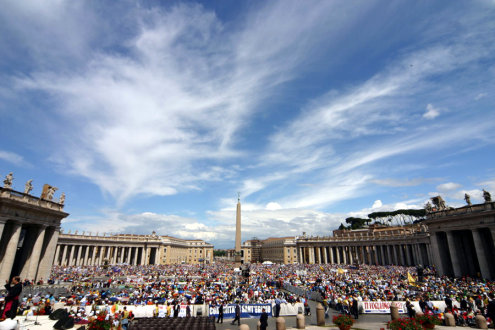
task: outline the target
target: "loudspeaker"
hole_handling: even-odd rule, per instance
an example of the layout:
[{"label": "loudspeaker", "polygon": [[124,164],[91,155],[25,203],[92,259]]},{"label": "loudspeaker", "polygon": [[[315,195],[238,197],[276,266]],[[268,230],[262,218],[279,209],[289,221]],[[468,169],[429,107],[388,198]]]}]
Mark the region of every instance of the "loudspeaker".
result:
[{"label": "loudspeaker", "polygon": [[54,324],[53,328],[59,330],[63,330],[73,328],[74,324],[74,319],[67,316],[66,317],[61,319]]},{"label": "loudspeaker", "polygon": [[57,309],[49,315],[49,319],[54,320],[58,320],[69,317],[68,316],[68,312],[65,310],[67,309]]}]

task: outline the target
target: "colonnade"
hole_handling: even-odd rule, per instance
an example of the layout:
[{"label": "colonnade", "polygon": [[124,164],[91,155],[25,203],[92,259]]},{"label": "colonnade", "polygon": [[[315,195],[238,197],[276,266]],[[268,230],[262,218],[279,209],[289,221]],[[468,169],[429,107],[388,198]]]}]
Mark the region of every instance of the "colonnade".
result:
[{"label": "colonnade", "polygon": [[401,266],[431,265],[432,258],[429,244],[424,243],[406,244],[398,244],[388,243],[390,244],[372,245],[336,245],[298,246],[298,260],[300,263],[317,264],[357,264],[380,265],[403,265]]},{"label": "colonnade", "polygon": [[488,278],[495,278],[495,257],[494,252],[495,232],[495,228],[493,226],[469,229],[450,230],[436,231],[431,234],[431,245],[434,252],[434,258],[440,274],[458,277],[464,276],[468,276]]},{"label": "colonnade", "polygon": [[18,221],[5,218],[0,220],[0,281],[4,282],[15,275],[20,275],[22,279],[38,280],[49,277],[55,250],[59,234],[59,228],[54,226],[49,226],[44,224],[24,223]]},{"label": "colonnade", "polygon": [[94,266],[99,265],[124,263],[132,265],[145,265],[158,263],[160,259],[159,247],[141,246],[90,245],[72,244],[58,244],[55,255],[54,265],[69,266]]}]

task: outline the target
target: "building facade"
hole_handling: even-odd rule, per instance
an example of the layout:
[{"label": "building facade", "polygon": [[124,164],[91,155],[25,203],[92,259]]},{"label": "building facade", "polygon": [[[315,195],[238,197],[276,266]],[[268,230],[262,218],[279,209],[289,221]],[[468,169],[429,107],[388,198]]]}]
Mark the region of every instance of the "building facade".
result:
[{"label": "building facade", "polygon": [[53,201],[53,194],[56,188],[46,185],[42,194],[43,198],[30,195],[32,189],[31,180],[27,182],[23,193],[12,189],[13,174],[9,174],[4,181],[4,186],[0,190],[0,280],[3,284],[13,276],[19,275],[23,278],[37,280],[49,277],[60,230],[60,224],[62,219],[69,215],[63,211],[64,197],[57,201]]},{"label": "building facade", "polygon": [[213,245],[201,240],[188,240],[167,236],[160,236],[155,233],[148,235],[119,234],[113,235],[99,235],[62,233],[59,237],[54,260],[54,265],[71,266],[77,266],[115,264],[144,265],[173,264],[187,263],[192,264],[211,263],[213,259]]},{"label": "building facade", "polygon": [[449,208],[429,213],[425,222],[429,231],[434,263],[440,274],[459,277],[467,275],[471,276],[495,279],[495,204],[489,197],[484,204],[470,205],[455,209]]},{"label": "building facade", "polygon": [[367,229],[355,230],[335,230],[333,236],[321,237],[309,237],[305,235],[295,238],[298,252],[298,262],[313,264],[358,264],[381,265],[395,265],[412,266],[420,264],[424,266],[432,264],[432,256],[429,241],[429,234],[425,226],[417,224],[408,226],[394,227],[385,227],[371,226]]}]

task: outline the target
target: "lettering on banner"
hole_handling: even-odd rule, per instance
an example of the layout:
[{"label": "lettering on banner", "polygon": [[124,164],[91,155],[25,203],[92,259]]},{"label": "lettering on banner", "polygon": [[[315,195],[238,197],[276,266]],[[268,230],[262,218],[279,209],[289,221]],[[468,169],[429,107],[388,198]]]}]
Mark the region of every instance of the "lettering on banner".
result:
[{"label": "lettering on banner", "polygon": [[[365,301],[359,303],[362,307],[364,313],[368,313],[372,314],[375,313],[379,314],[390,313],[390,307],[392,303],[391,301]],[[395,302],[398,306],[398,311],[403,314],[407,312],[407,309],[404,301],[397,301]]]}]

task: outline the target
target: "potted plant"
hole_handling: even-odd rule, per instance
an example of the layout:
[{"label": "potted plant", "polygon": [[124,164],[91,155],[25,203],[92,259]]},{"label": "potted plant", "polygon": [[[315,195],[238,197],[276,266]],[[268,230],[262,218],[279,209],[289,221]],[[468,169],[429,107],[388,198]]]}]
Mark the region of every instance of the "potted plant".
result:
[{"label": "potted plant", "polygon": [[440,325],[441,323],[441,321],[438,316],[434,315],[423,314],[419,315],[418,315],[415,317],[418,322],[422,325],[424,329],[432,329],[436,326],[434,325]]},{"label": "potted plant", "polygon": [[354,323],[354,319],[351,316],[347,315],[339,315],[333,317],[333,323],[338,326],[339,329],[342,330],[349,330],[353,324]]},{"label": "potted plant", "polygon": [[389,321],[387,325],[388,325],[388,329],[395,330],[422,330],[423,326],[419,323],[419,321],[414,318],[401,318],[391,321]]},{"label": "potted plant", "polygon": [[92,319],[88,324],[88,329],[91,330],[107,330],[111,329],[112,324],[111,321],[106,319],[107,313],[103,311],[99,313],[98,312],[97,316]]}]

